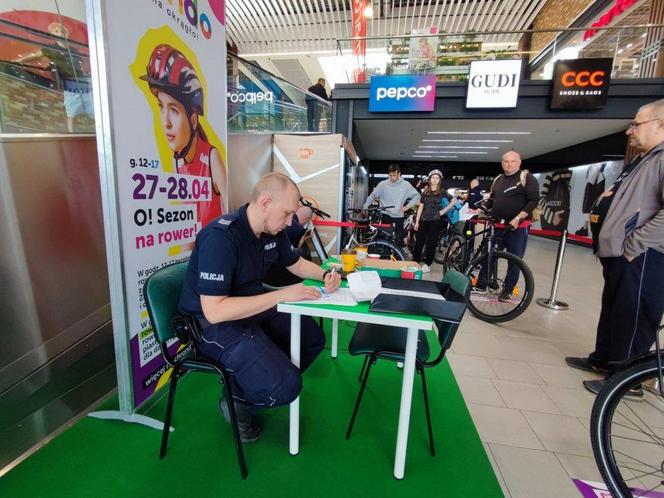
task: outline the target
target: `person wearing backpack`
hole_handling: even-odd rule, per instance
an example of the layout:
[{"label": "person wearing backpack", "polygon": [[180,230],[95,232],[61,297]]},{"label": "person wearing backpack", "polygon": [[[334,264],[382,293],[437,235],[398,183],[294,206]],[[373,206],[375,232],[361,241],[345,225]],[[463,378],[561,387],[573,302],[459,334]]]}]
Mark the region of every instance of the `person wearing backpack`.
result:
[{"label": "person wearing backpack", "polygon": [[[521,158],[519,153],[513,150],[503,154],[501,164],[504,173],[497,176],[493,182],[490,195],[492,202],[492,215],[505,221],[506,226],[503,232],[497,231],[496,236],[497,249],[505,250],[520,258],[524,256],[527,243],[528,231],[532,221],[532,215],[539,202],[539,184],[536,178],[526,170],[521,170]],[[505,302],[509,301],[519,278],[518,268],[512,267],[508,271],[499,300]],[[481,293],[486,292],[486,282],[482,282],[481,275],[473,291]]]}]

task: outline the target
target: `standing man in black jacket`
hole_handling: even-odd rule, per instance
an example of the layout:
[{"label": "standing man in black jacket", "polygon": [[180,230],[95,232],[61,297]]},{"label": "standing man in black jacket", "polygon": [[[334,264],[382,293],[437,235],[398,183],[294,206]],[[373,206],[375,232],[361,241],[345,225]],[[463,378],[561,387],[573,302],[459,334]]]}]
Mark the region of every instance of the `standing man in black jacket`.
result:
[{"label": "standing man in black jacket", "polygon": [[[502,234],[497,232],[497,245],[499,249],[504,249],[520,258],[524,256],[527,244],[528,230],[531,223],[531,215],[539,200],[539,185],[537,180],[530,172],[520,170],[521,160],[519,153],[515,151],[510,151],[502,156],[502,168],[504,173],[496,177],[492,186],[490,197],[493,201],[492,206],[492,214],[505,221],[506,226]],[[505,282],[505,286],[498,299],[505,302],[509,301],[516,285],[519,275],[519,268],[513,267],[508,270]],[[486,282],[482,288],[481,275],[476,290],[480,292],[486,291]]]},{"label": "standing man in black jacket", "polygon": [[[315,99],[307,96],[305,100],[307,104],[307,121],[308,131],[312,131],[316,132],[319,131],[320,111],[319,107],[321,104]],[[308,88],[308,92],[309,92],[325,100],[329,100],[325,87],[325,78],[319,78],[317,83]]]}]

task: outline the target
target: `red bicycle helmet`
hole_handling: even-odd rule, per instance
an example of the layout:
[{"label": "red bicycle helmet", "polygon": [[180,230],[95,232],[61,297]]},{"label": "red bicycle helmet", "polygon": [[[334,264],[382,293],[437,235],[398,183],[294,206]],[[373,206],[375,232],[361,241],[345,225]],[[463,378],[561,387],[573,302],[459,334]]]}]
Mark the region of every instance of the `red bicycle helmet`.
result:
[{"label": "red bicycle helmet", "polygon": [[203,115],[203,91],[201,83],[192,65],[182,53],[171,46],[166,44],[161,44],[154,48],[146,67],[146,74],[140,78],[147,81],[152,92],[156,97],[157,91],[164,91],[182,103],[188,112],[195,111],[198,115]]}]

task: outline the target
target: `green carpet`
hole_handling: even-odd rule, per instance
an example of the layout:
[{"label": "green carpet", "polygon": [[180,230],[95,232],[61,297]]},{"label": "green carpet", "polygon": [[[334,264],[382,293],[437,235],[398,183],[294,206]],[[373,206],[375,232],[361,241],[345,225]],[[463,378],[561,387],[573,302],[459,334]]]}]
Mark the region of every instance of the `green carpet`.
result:
[{"label": "green carpet", "polygon": [[[157,497],[161,496],[268,497],[404,497],[416,494],[452,497],[501,497],[502,493],[447,362],[427,371],[437,455],[430,457],[419,375],[415,381],[405,479],[398,481],[392,475],[401,385],[401,373],[392,362],[379,362],[373,369],[351,440],[346,441],[344,436],[359,385],[357,378],[363,359],[347,355],[342,349],[337,360],[332,360],[327,349],[305,374],[301,408],[300,455],[291,457],[288,452],[288,407],[264,411],[265,429],[260,441],[244,446],[250,476],[245,481],[241,480],[229,427],[218,414],[217,403],[219,388],[214,375],[190,374],[179,384],[168,453],[163,461],[158,458],[160,432],[138,425],[85,417],[0,479],[0,497]],[[146,414],[161,420],[165,411],[165,397]],[[341,325],[340,344],[345,347],[350,336],[346,323]],[[99,409],[111,409],[118,405],[112,398]]]}]

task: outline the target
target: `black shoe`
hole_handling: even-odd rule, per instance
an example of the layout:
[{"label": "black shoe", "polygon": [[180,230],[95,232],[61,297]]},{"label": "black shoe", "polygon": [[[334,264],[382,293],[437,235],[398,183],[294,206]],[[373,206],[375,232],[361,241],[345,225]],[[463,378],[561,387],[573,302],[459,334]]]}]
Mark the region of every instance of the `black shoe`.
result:
[{"label": "black shoe", "polygon": [[506,290],[503,290],[500,295],[499,294],[498,300],[502,302],[508,302],[511,300],[512,294],[512,293]]},{"label": "black shoe", "polygon": [[[258,440],[262,432],[262,425],[260,419],[251,413],[251,409],[245,405],[235,401],[234,404],[240,438],[243,443],[249,443]],[[230,423],[230,416],[227,397],[223,395],[219,402],[220,411],[226,421]]]},{"label": "black shoe", "polygon": [[486,294],[487,292],[487,286],[485,285],[483,286],[478,284],[478,285],[473,286],[471,290],[471,293],[476,294]]},{"label": "black shoe", "polygon": [[578,236],[582,236],[587,237],[588,235],[588,230],[585,225],[584,225],[575,232],[576,235]]},{"label": "black shoe", "polygon": [[[593,394],[597,395],[604,386],[607,381],[603,379],[598,380],[584,380],[583,383],[584,387]],[[643,388],[639,385],[629,390],[624,396],[627,399],[635,401],[643,401]]]},{"label": "black shoe", "polygon": [[586,371],[605,374],[609,372],[608,368],[600,364],[588,357],[566,357],[565,360],[568,365],[575,368]]}]

